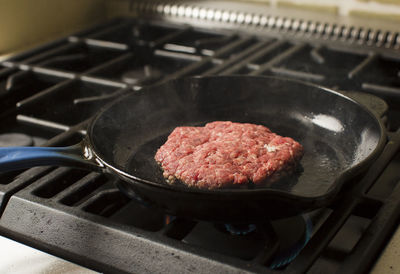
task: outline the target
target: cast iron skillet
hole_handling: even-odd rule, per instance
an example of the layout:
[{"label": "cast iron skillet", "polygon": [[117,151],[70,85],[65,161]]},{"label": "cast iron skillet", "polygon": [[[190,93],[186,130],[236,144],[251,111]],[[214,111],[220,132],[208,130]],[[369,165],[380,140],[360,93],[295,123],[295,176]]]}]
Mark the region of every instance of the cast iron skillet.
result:
[{"label": "cast iron skillet", "polygon": [[[382,124],[370,111],[358,103],[334,91],[314,85],[282,78],[241,76],[217,76],[178,79],[123,96],[110,104],[96,116],[89,127],[87,137],[78,145],[65,148],[5,148],[1,149],[0,171],[39,165],[77,165],[81,167],[93,167],[120,177],[117,184],[121,191],[131,197],[162,209],[169,214],[203,220],[222,222],[249,222],[263,218],[276,219],[290,216],[327,205],[331,202],[345,183],[350,184],[350,178],[363,171],[383,149],[386,137]],[[262,188],[244,189],[203,190],[165,183],[161,170],[154,160],[155,151],[165,142],[170,132],[177,126],[190,125],[199,125],[219,120],[239,121],[265,125],[278,134],[292,137],[304,146],[305,152],[300,169],[295,175]]]}]

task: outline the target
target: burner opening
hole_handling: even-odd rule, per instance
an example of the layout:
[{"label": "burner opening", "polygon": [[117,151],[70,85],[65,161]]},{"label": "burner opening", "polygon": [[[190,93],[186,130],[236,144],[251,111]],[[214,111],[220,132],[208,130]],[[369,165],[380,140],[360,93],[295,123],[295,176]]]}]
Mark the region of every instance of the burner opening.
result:
[{"label": "burner opening", "polygon": [[91,203],[82,208],[83,210],[90,213],[105,217],[110,217],[128,203],[130,199],[117,190],[112,192],[104,192],[100,194],[98,198]]},{"label": "burner opening", "polygon": [[64,190],[83,178],[88,175],[88,171],[76,169],[71,169],[64,167],[60,167],[51,172],[43,177],[46,179],[46,183],[45,183],[33,191],[33,194],[39,197],[48,199],[53,197]]},{"label": "burner opening", "polygon": [[106,176],[102,174],[101,175],[92,173],[83,178],[81,181],[82,185],[75,190],[71,192],[60,200],[61,203],[68,206],[76,206],[80,204],[85,201],[85,197],[86,198],[92,193],[104,185],[109,181],[107,177],[108,176]]},{"label": "burner opening", "polygon": [[[149,208],[143,206],[135,200],[127,200],[129,201],[116,211],[110,218],[112,221],[123,224],[132,226],[149,231],[155,232],[159,231],[165,227],[165,217],[164,213],[158,210],[154,210],[154,208]],[[140,218],[132,217],[134,216],[141,216]]]}]

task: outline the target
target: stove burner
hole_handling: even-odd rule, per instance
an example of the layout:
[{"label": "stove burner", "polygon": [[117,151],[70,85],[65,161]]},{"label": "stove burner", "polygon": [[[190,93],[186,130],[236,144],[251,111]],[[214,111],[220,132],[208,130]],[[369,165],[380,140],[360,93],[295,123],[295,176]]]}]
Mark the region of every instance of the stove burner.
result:
[{"label": "stove burner", "polygon": [[270,225],[274,233],[265,233],[265,227],[252,224],[244,224],[240,225],[236,224],[214,224],[206,222],[199,222],[187,236],[182,241],[202,247],[225,255],[229,255],[246,260],[252,260],[258,256],[260,251],[264,249],[266,245],[268,245],[277,241],[279,246],[271,261],[267,266],[272,269],[281,268],[291,262],[300,252],[308,242],[312,233],[312,224],[308,215],[302,215],[284,219],[272,221]]},{"label": "stove burner", "polygon": [[154,81],[160,79],[162,76],[162,72],[159,70],[149,65],[145,65],[144,67],[135,68],[131,70],[129,70],[122,75],[122,81],[128,84],[134,85],[140,83],[138,82],[143,82]]},{"label": "stove burner", "polygon": [[35,143],[34,142],[33,138],[25,134],[19,133],[7,133],[5,134],[0,134],[0,147],[20,146],[31,146]]},{"label": "stove burner", "polygon": [[241,225],[233,224],[225,224],[224,226],[225,228],[230,234],[235,235],[246,235],[255,231],[256,229],[256,225],[252,224]]}]

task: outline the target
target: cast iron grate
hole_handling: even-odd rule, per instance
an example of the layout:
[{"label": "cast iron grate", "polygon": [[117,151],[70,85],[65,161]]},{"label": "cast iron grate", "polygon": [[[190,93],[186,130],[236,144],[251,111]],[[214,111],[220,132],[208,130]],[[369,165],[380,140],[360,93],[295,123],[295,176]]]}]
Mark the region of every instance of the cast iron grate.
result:
[{"label": "cast iron grate", "polygon": [[[400,133],[392,132],[384,151],[365,176],[355,179],[354,187],[347,189],[331,207],[309,214],[315,227],[310,241],[292,262],[275,270],[270,269],[279,243],[263,241],[265,235],[274,233],[264,221],[257,225],[262,234],[249,240],[242,238],[237,245],[252,249],[249,256],[227,251],[231,236],[226,236],[228,245],[216,250],[188,240],[196,238],[197,232],[212,224],[165,216],[162,212],[125,197],[114,186],[114,179],[102,174],[70,168],[40,167],[0,175],[1,233],[57,255],[103,272],[119,271],[126,272],[188,271],[201,272],[302,272],[317,273],[328,270],[350,272],[363,272],[368,270],[393,230],[400,211],[400,178],[395,171],[399,164]],[[218,31],[174,24],[118,19],[25,53],[0,63],[0,96],[5,96],[2,102],[0,134],[9,130],[37,138],[35,145],[59,146],[76,144],[84,136],[87,123],[99,109],[111,100],[122,94],[173,78],[191,75],[219,75],[234,74],[277,75],[313,82],[345,91],[368,91],[392,102],[389,109],[384,101],[374,96],[358,92],[346,93],[367,105],[380,117],[386,121],[389,129],[393,131],[399,126],[396,114],[398,95],[398,70],[400,66],[400,57],[386,56],[373,52],[358,51],[353,48],[337,48],[328,44],[316,45],[263,35],[255,36],[229,31]]]}]

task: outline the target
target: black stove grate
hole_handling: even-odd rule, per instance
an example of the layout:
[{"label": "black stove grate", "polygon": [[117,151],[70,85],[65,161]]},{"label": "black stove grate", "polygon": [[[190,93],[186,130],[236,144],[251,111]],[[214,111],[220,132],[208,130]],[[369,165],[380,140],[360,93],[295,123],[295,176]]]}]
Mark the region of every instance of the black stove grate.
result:
[{"label": "black stove grate", "polygon": [[[210,248],[197,238],[206,230],[213,237],[218,237],[218,231],[213,224],[168,217],[158,210],[146,207],[137,201],[127,199],[114,185],[114,179],[103,174],[63,167],[38,167],[23,171],[0,174],[0,233],[9,237],[102,272],[238,272],[327,273],[339,271],[363,273],[370,268],[398,223],[400,215],[400,195],[398,167],[400,163],[400,133],[395,131],[399,126],[399,83],[400,55],[396,58],[361,49],[337,47],[327,44],[316,45],[264,36],[254,36],[229,31],[200,29],[194,27],[128,19],[118,19],[25,53],[0,63],[1,124],[0,134],[18,133],[32,138],[34,145],[58,146],[75,144],[81,139],[91,118],[106,103],[122,94],[173,78],[191,75],[220,75],[231,74],[278,75],[312,82],[337,89],[363,103],[385,122],[391,132],[385,150],[364,176],[355,179],[331,207],[312,212],[309,216],[314,226],[310,241],[291,263],[273,270],[269,267],[274,260],[279,246],[279,240],[268,240],[275,229],[261,220],[257,225],[258,235],[238,240],[234,245],[229,240],[232,236],[226,235],[226,247]],[[246,256],[231,250],[232,245],[248,248]],[[383,100],[367,93],[375,94],[388,101],[389,107]]]}]

